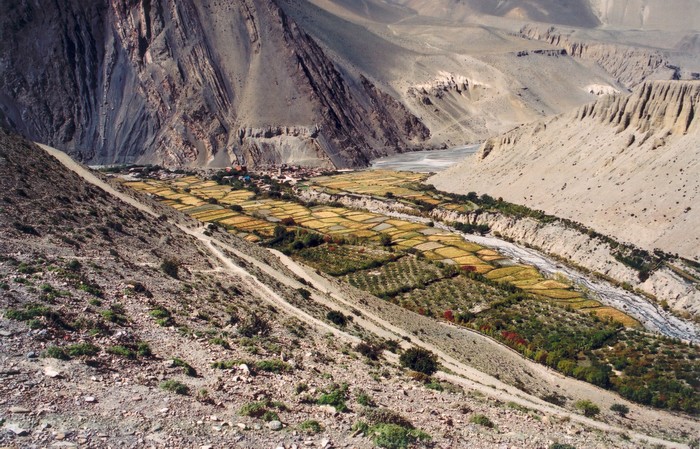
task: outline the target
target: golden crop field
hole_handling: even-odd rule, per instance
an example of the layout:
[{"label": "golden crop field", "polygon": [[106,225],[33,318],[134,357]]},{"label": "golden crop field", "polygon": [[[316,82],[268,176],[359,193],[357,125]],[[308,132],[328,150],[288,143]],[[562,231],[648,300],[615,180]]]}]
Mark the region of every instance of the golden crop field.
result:
[{"label": "golden crop field", "polygon": [[[191,176],[165,181],[150,180],[125,182],[126,186],[151,193],[159,197],[163,203],[182,211],[202,221],[213,222],[228,227],[230,232],[252,241],[272,236],[276,225],[283,220],[293,219],[296,226],[331,236],[341,236],[360,240],[369,239],[378,242],[381,234],[388,234],[396,248],[416,250],[427,259],[461,267],[479,273],[494,281],[511,283],[529,292],[564,305],[610,317],[629,323],[634,321],[622,312],[601,306],[597,301],[585,300],[580,293],[559,282],[546,279],[534,268],[520,265],[501,267],[496,262],[506,259],[498,252],[464,240],[460,235],[421,223],[412,222],[362,210],[321,205],[311,207],[292,201],[276,199],[258,198],[250,190],[234,190],[229,186]],[[417,190],[414,186],[424,181],[426,175],[404,172],[376,171],[359,172],[313,178],[307,188],[408,199],[421,201],[454,210],[459,210],[467,206],[444,203],[436,193]],[[231,206],[241,206],[242,212],[231,211]]]}]

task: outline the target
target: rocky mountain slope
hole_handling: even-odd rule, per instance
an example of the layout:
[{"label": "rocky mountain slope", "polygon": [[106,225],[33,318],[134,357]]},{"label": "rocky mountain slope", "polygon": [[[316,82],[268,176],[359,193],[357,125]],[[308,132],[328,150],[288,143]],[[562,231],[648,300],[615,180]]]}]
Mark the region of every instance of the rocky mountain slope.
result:
[{"label": "rocky mountain slope", "polygon": [[518,128],[500,137],[486,141],[478,154],[432,179],[438,188],[453,191],[474,191],[485,193],[580,222],[596,230],[650,250],[656,248],[696,259],[700,253],[700,239],[696,224],[700,218],[700,212],[696,207],[700,188],[697,147],[700,135],[700,123],[697,118],[697,105],[700,98],[700,82],[645,82],[629,96],[620,95],[604,97],[571,113]]},{"label": "rocky mountain slope", "polygon": [[[488,15],[498,13],[485,6],[471,9],[474,14],[437,17],[422,2],[389,3],[377,0],[360,3],[341,1],[294,2],[286,0],[250,0],[228,4],[212,0],[175,2],[169,0],[91,3],[72,1],[61,6],[14,0],[7,4],[0,26],[0,87],[0,123],[37,141],[48,143],[88,163],[152,162],[173,166],[226,166],[234,160],[252,165],[279,162],[342,167],[366,166],[370,158],[410,149],[476,142],[542,116],[559,113],[590,101],[597,94],[589,86],[602,86],[602,90],[619,90],[623,87],[601,68],[557,52],[552,45],[512,35],[523,23]],[[555,17],[561,9],[550,1],[541,7]]]},{"label": "rocky mountain slope", "polygon": [[51,4],[39,6],[27,1],[10,2],[2,23],[2,119],[7,125],[37,140],[50,143],[86,161],[105,163],[141,160],[176,165],[227,165],[231,159],[251,163],[296,161],[311,165],[355,166],[366,163],[366,158],[420,145],[430,134],[417,118],[365,78],[343,76],[315,41],[280,9],[275,1],[250,1],[227,4],[216,2],[176,2],[162,1]]},{"label": "rocky mountain slope", "polygon": [[[436,323],[388,303],[337,284],[217,229],[210,229],[145,197],[128,195],[51,149],[61,162],[26,141],[0,131],[0,185],[3,189],[0,240],[0,341],[2,345],[0,400],[0,444],[23,446],[123,445],[282,447],[373,447],[377,436],[364,437],[352,427],[359,420],[377,423],[376,432],[387,432],[382,423],[423,429],[436,445],[458,444],[462,447],[547,447],[556,441],[581,447],[645,447],[656,444],[682,447],[648,433],[684,438],[697,431],[697,421],[629,404],[632,430],[618,428],[624,423],[607,409],[621,398],[581,382],[555,375],[485,338]],[[427,388],[395,365],[396,356],[387,351],[374,361],[358,354],[356,342],[406,337],[419,327],[423,337],[413,332],[409,340],[436,351],[451,374],[437,374],[443,392]],[[465,350],[474,366],[493,366],[507,379],[516,374],[521,385],[543,394],[548,390],[574,399],[588,396],[605,405],[605,423],[574,414],[514,388],[459,361]],[[330,309],[350,314],[351,305],[358,313],[347,327],[334,326],[327,318]],[[494,427],[485,426],[475,416],[486,416]],[[447,349],[452,338],[461,349]]]}]

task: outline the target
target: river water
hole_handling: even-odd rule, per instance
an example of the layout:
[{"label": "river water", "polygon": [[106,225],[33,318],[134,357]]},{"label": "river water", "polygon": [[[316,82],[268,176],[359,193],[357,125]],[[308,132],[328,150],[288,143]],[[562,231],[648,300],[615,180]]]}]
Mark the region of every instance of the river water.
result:
[{"label": "river water", "polygon": [[475,154],[481,144],[474,144],[455,147],[443,150],[432,150],[402,153],[373,160],[371,163],[371,169],[403,171],[408,171],[422,173],[430,173],[443,171],[466,157]]},{"label": "river water", "polygon": [[[689,342],[700,343],[700,328],[692,323],[682,320],[658,307],[639,295],[627,291],[602,280],[593,279],[575,269],[563,265],[557,261],[533,249],[528,248],[490,236],[484,236],[461,233],[442,223],[436,222],[435,227],[447,230],[461,236],[466,240],[494,249],[513,261],[535,267],[547,276],[562,275],[574,283],[584,287],[592,294],[593,298],[598,300],[605,305],[610,306],[623,311],[640,322],[647,329],[674,338]],[[426,223],[431,219],[394,212],[374,210],[370,208],[370,212],[374,212],[399,218],[408,221]]]}]

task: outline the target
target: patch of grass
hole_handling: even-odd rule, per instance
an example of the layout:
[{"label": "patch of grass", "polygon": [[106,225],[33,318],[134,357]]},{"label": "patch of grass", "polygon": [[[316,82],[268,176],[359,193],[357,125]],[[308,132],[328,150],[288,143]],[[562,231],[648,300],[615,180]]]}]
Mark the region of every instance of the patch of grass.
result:
[{"label": "patch of grass", "polygon": [[470,418],[470,422],[480,425],[485,427],[492,428],[494,427],[494,423],[486,416],[482,414],[475,414]]},{"label": "patch of grass", "polygon": [[292,371],[292,366],[287,363],[280,360],[264,360],[255,362],[255,369],[266,372],[279,373]]},{"label": "patch of grass", "polygon": [[112,309],[101,311],[100,315],[106,320],[113,323],[120,325],[124,325],[128,323],[128,318],[122,313],[116,310]]},{"label": "patch of grass", "polygon": [[214,337],[209,340],[209,343],[221,346],[226,349],[231,349],[231,347],[229,343],[225,338],[221,337]]},{"label": "patch of grass", "polygon": [[183,373],[188,376],[192,377],[196,377],[197,373],[195,369],[189,364],[183,360],[178,358],[173,358],[172,362],[172,366],[179,367],[183,368]]},{"label": "patch of grass", "polygon": [[78,343],[80,344],[75,344],[65,347],[65,351],[70,357],[89,356],[93,356],[99,353],[100,349],[96,346],[92,344],[88,343]]},{"label": "patch of grass", "polygon": [[376,404],[369,394],[368,394],[363,390],[361,390],[357,395],[356,399],[358,403],[359,404],[366,407],[374,407],[377,405]]},{"label": "patch of grass", "polygon": [[53,358],[61,360],[70,360],[70,356],[67,354],[63,348],[56,346],[48,346],[42,354],[43,357],[48,358]]},{"label": "patch of grass", "polygon": [[346,405],[348,386],[347,384],[339,385],[335,384],[323,392],[318,398],[316,402],[320,405],[331,405],[339,412],[346,412],[348,409]]},{"label": "patch of grass", "polygon": [[584,416],[591,417],[595,416],[600,413],[600,408],[594,403],[589,400],[578,400],[574,405],[574,407],[582,412]]},{"label": "patch of grass", "polygon": [[387,449],[403,449],[420,442],[428,441],[432,438],[426,433],[417,429],[410,429],[394,424],[380,424],[370,428],[369,433],[372,437],[372,441],[379,447]]},{"label": "patch of grass", "polygon": [[299,427],[300,430],[308,434],[315,434],[321,432],[323,429],[319,422],[315,420],[306,420],[300,424]]},{"label": "patch of grass", "polygon": [[444,388],[440,382],[432,379],[427,383],[425,385],[426,388],[429,389],[441,392],[444,391]]},{"label": "patch of grass", "polygon": [[119,345],[115,346],[107,347],[106,352],[110,354],[129,359],[135,359],[137,354],[131,349],[125,346]]},{"label": "patch of grass", "polygon": [[178,394],[183,395],[187,395],[189,392],[189,387],[182,383],[178,381],[172,379],[163,382],[159,385],[161,389]]}]

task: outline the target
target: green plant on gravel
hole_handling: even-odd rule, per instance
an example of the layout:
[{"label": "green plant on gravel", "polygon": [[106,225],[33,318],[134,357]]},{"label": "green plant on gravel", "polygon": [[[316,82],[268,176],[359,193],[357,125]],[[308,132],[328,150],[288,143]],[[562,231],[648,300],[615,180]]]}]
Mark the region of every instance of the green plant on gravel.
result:
[{"label": "green plant on gravel", "polygon": [[262,371],[275,373],[279,373],[292,371],[292,366],[285,362],[278,360],[273,359],[271,360],[265,360],[257,361],[254,366],[257,370]]},{"label": "green plant on gravel", "polygon": [[106,351],[107,353],[121,357],[129,359],[136,359],[136,352],[129,348],[125,346],[119,345],[107,347]]},{"label": "green plant on gravel", "polygon": [[418,429],[411,429],[394,424],[380,424],[370,428],[368,432],[372,437],[374,444],[381,448],[392,449],[403,449],[420,442],[425,442],[431,439],[430,435]]},{"label": "green plant on gravel", "polygon": [[422,348],[413,347],[405,351],[401,355],[399,359],[401,365],[417,372],[425,374],[429,376],[436,372],[438,368],[437,357],[429,351]]},{"label": "green plant on gravel", "polygon": [[261,418],[266,421],[279,420],[277,413],[271,410],[273,408],[283,412],[289,409],[284,403],[277,401],[271,401],[267,398],[266,400],[248,403],[242,406],[238,413],[239,415],[257,418]]},{"label": "green plant on gravel", "polygon": [[491,428],[495,427],[494,426],[493,422],[486,416],[482,414],[475,414],[470,418],[470,422],[486,427]]},{"label": "green plant on gravel", "polygon": [[189,387],[182,383],[173,379],[162,382],[160,385],[160,389],[182,395],[187,395],[189,392]]},{"label": "green plant on gravel", "polygon": [[315,434],[321,432],[323,429],[319,422],[315,420],[306,420],[299,425],[299,429],[304,432],[310,434]]},{"label": "green plant on gravel", "polygon": [[331,405],[339,412],[346,412],[348,409],[345,402],[347,399],[348,385],[346,384],[341,385],[333,384],[330,388],[324,391],[318,398],[316,402],[320,405]]},{"label": "green plant on gravel", "polygon": [[223,347],[225,349],[231,349],[231,347],[229,343],[225,338],[221,337],[214,337],[209,340],[209,343]]},{"label": "green plant on gravel", "polygon": [[189,364],[183,360],[178,358],[173,358],[172,362],[172,366],[176,367],[180,367],[183,369],[183,373],[188,376],[192,377],[196,377],[197,373],[195,369]]},{"label": "green plant on gravel", "polygon": [[53,358],[61,360],[69,360],[70,356],[65,352],[63,348],[56,346],[48,346],[42,354],[43,357],[48,358]]},{"label": "green plant on gravel", "polygon": [[376,405],[373,399],[364,390],[360,390],[360,391],[357,395],[356,399],[358,403],[359,404],[366,407],[375,407]]},{"label": "green plant on gravel", "polygon": [[139,342],[136,349],[138,356],[145,357],[151,357],[153,354],[149,344],[145,342]]},{"label": "green plant on gravel", "polygon": [[618,403],[614,403],[616,404],[611,405],[610,410],[616,413],[620,416],[624,417],[628,414],[630,410],[628,406]]},{"label": "green plant on gravel", "polygon": [[99,353],[100,349],[96,346],[92,344],[88,343],[78,343],[65,347],[65,351],[70,357],[89,356],[93,356]]},{"label": "green plant on gravel", "polygon": [[432,379],[424,385],[428,389],[429,389],[441,392],[444,391],[444,388],[440,382],[436,380]]},{"label": "green plant on gravel", "polygon": [[591,417],[595,416],[600,413],[600,408],[594,403],[589,400],[578,400],[574,405],[575,408],[579,410],[587,417]]},{"label": "green plant on gravel", "polygon": [[572,445],[568,444],[558,443],[554,443],[549,446],[549,449],[576,449],[576,447]]}]

